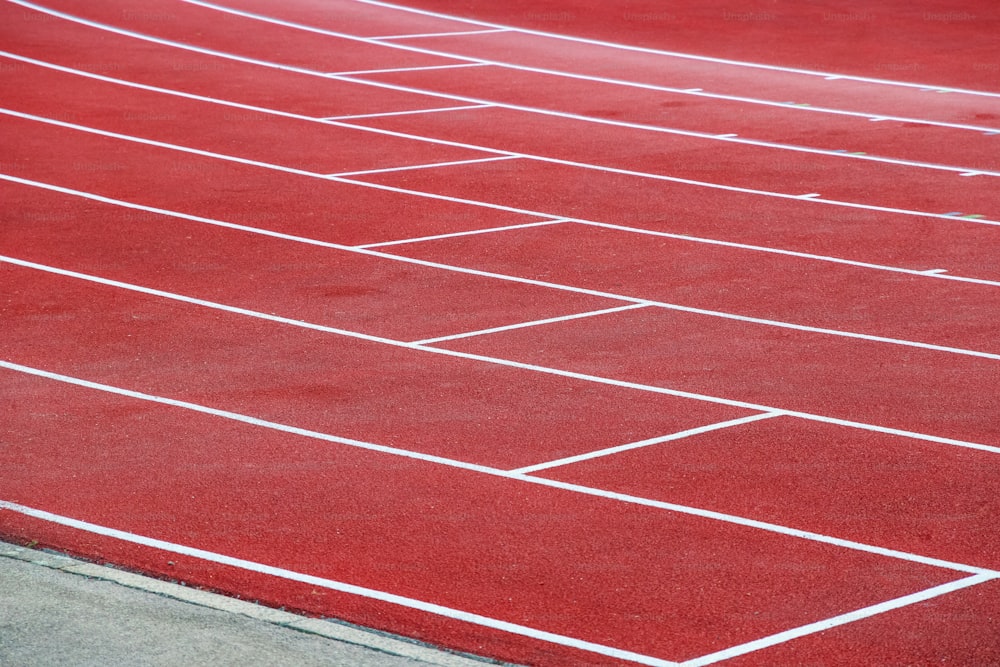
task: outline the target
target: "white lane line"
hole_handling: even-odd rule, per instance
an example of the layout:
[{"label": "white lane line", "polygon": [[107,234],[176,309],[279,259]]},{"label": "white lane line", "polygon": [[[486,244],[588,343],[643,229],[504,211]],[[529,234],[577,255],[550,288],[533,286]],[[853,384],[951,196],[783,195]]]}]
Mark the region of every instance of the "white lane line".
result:
[{"label": "white lane line", "polygon": [[846,80],[885,85],[958,93],[991,97],[1000,97],[1000,93],[958,88],[943,88],[936,86],[899,81],[825,72],[712,57],[628,45],[529,29],[461,17],[453,15],[408,7],[378,0],[354,0],[360,3],[475,25],[554,39],[594,45],[613,49],[721,64],[812,76],[822,77],[827,80]]},{"label": "white lane line", "polygon": [[548,318],[495,327],[487,329],[461,333],[416,341],[412,342],[417,345],[430,345],[443,342],[485,335],[507,331],[544,325],[578,319],[587,318],[630,310],[656,306],[652,303],[634,303],[629,305]]},{"label": "white lane line", "polygon": [[482,158],[423,164],[357,171],[332,173],[326,175],[332,177],[341,177],[406,171],[472,164],[505,160],[520,159],[516,156],[504,156],[494,156]]},{"label": "white lane line", "polygon": [[623,452],[682,439],[700,434],[784,415],[784,412],[767,412],[698,427],[667,435],[603,449],[511,470],[515,474],[529,474],[544,470],[611,455]]},{"label": "white lane line", "polygon": [[357,249],[365,249],[394,246],[420,242],[485,234],[564,223],[569,221],[564,218],[556,218],[536,222],[477,229],[465,231],[441,234],[390,241],[351,246]]},{"label": "white lane line", "polygon": [[[112,287],[263,320],[377,343],[502,366],[590,382],[742,408],[757,412],[779,413],[808,420],[960,447],[999,454],[1000,447],[842,419],[692,392],[592,375],[483,355],[414,343],[410,343],[256,311],[92,275],[0,255],[0,262]],[[659,305],[639,299],[621,298],[636,303]],[[572,290],[583,293],[602,294],[586,290]]]},{"label": "white lane line", "polygon": [[[673,181],[708,187],[717,187],[781,197],[807,200],[817,197],[817,192],[807,196],[743,189],[709,182],[695,181],[645,172],[607,167],[591,163],[572,161],[532,154],[492,148],[480,145],[441,139],[345,122],[338,122],[337,116],[323,119],[243,104],[102,76],[25,57],[0,50],[1,56],[68,73],[124,86],[225,106],[312,122],[323,122],[350,129],[422,142],[514,156],[545,162],[612,173],[621,173],[639,177]],[[963,172],[966,168],[915,162],[833,151],[787,146],[747,140],[742,142],[770,147],[833,156],[858,158],[954,172]],[[462,109],[500,107],[547,115],[573,115],[502,104],[498,105],[476,99],[477,103],[448,108],[361,115],[354,118],[398,115]],[[702,136],[700,134],[635,124],[635,128],[671,133]],[[905,210],[851,204],[834,200],[817,200],[825,203],[863,207],[892,212]],[[993,221],[969,218],[983,224],[1000,224]],[[984,175],[1000,175],[1000,172],[975,172]],[[339,80],[354,83],[354,79],[344,78]],[[920,214],[933,216],[939,214],[916,212]],[[703,135],[708,138],[717,137],[722,135]],[[953,217],[950,213],[941,217]],[[461,98],[468,101],[476,98]]]},{"label": "white lane line", "polygon": [[[79,131],[167,149],[299,175],[330,180],[416,196],[463,203],[543,217],[554,217],[554,214],[542,213],[506,206],[392,186],[344,177],[332,176],[274,164],[123,134],[7,109],[0,108],[0,113],[36,122],[63,127]],[[954,213],[943,214],[817,198],[803,198],[797,195],[733,186],[631,170],[605,167],[559,159],[481,148],[482,152],[492,152],[542,162],[585,169],[726,191],[850,208],[952,220],[957,219]],[[979,224],[1000,225],[1000,221],[986,219],[978,216],[962,216],[963,220]],[[342,123],[343,127],[355,127],[350,124]]]},{"label": "white lane line", "polygon": [[460,63],[456,64],[452,64],[432,66],[423,66],[373,69],[366,70],[325,72],[328,77],[335,78],[343,76],[348,76],[368,74],[375,74],[433,70],[438,70],[484,66],[480,63]]},{"label": "white lane line", "polygon": [[369,37],[366,39],[375,40],[399,40],[419,38],[427,38],[448,37],[508,32],[508,29],[502,28],[493,28],[480,30],[453,32],[445,32],[397,35]]},{"label": "white lane line", "polygon": [[412,115],[426,113],[433,113],[474,109],[489,108],[493,105],[483,104],[471,104],[455,106],[392,112],[385,112],[377,113],[334,116],[323,118],[324,121],[351,120],[369,118],[376,118],[393,116]]},{"label": "white lane line", "polygon": [[943,584],[918,592],[793,629],[697,658],[682,662],[680,667],[702,667],[784,643],[808,635],[813,634],[937,597],[996,579],[998,575],[983,573]]},{"label": "white lane line", "polygon": [[[0,55],[55,70],[126,86],[210,103],[312,122],[320,122],[316,118],[222,100],[121,80],[64,67],[6,52],[0,50]],[[876,269],[918,274],[923,273],[904,269],[805,253],[799,253],[766,247],[724,242],[691,236],[662,234],[672,238],[737,247],[758,251],[785,254],[824,261],[849,264]],[[487,147],[395,132],[346,123],[331,122],[335,126],[356,129],[437,144],[478,150],[531,159],[540,159],[540,156],[502,151],[496,151]],[[600,225],[640,233],[658,234],[646,230],[612,225],[579,219],[560,218],[583,224]],[[371,115],[396,115],[431,112],[442,110],[488,107],[492,105],[473,105],[466,107],[454,107]],[[983,284],[998,285],[998,282],[957,276],[948,276],[953,280]],[[973,217],[962,220],[986,224],[999,224]],[[484,202],[466,201],[473,205],[490,206]],[[958,214],[947,213],[942,216],[953,220]],[[532,213],[540,217],[553,217],[549,214]],[[336,118],[330,118],[323,121],[332,121]],[[590,165],[599,169],[598,165]]]},{"label": "white lane line", "polygon": [[[930,350],[996,360],[1000,360],[1000,354],[861,333],[792,323],[694,307],[561,284],[473,269],[350,246],[307,241],[317,245],[366,254],[376,257],[451,271],[501,280],[606,298],[614,300],[646,304],[670,310],[781,328]],[[0,174],[0,179],[32,185],[36,182]],[[944,275],[917,273],[923,277],[934,279],[948,277]],[[196,216],[184,216],[188,219],[208,222],[213,225],[216,222]],[[245,231],[253,231],[257,228],[228,225],[232,228],[241,228]],[[131,207],[158,212],[164,210],[137,206]],[[73,194],[71,190],[52,187],[46,188]],[[112,202],[118,201],[103,197],[101,201]],[[281,238],[292,239],[298,238],[282,234]],[[353,183],[348,178],[337,182]],[[315,175],[308,172],[302,172],[307,175]]]},{"label": "white lane line", "polygon": [[[484,99],[453,95],[358,78],[332,76],[319,72],[252,59],[141,34],[90,21],[35,5],[25,0],[9,0],[15,3],[77,23],[138,39],[217,57],[314,76],[329,78],[341,81],[457,101],[461,101],[476,105],[492,106],[589,122],[650,131],[711,139],[718,139],[779,149],[809,153],[888,162],[909,166],[956,171],[966,171],[969,169],[920,162],[868,156],[862,153],[849,153],[752,140],[732,139],[727,135],[705,134],[634,123],[604,119],[511,104],[496,104]],[[969,126],[977,131],[983,131],[983,128]]]},{"label": "white lane line", "polygon": [[[373,41],[368,38],[323,29],[222,6],[201,0],[181,0],[187,3],[263,22],[344,39],[354,40],[434,56],[467,61],[510,69],[573,79],[655,91],[694,95],[704,97],[786,108],[809,110],[868,119],[873,115],[869,112],[855,112],[792,102],[776,102],[738,96],[699,92],[694,89],[684,89],[619,79],[574,73],[566,71],[520,65],[508,62],[465,56],[456,53],[401,44]],[[888,120],[903,122],[917,122],[939,126],[982,131],[990,131],[998,128],[976,126],[895,116],[883,116]]]},{"label": "white lane line", "polygon": [[676,667],[677,663],[537,629],[408,597],[277,567],[115,529],[0,500],[0,510],[5,510],[94,534],[227,566],[375,600],[480,626],[622,660],[626,660],[654,667]]},{"label": "white lane line", "polygon": [[433,463],[507,479],[630,504],[634,504],[745,527],[842,548],[935,567],[974,574],[1000,576],[1000,572],[979,567],[853,541],[822,534],[704,509],[660,501],[536,476],[520,474],[489,467],[336,436],[260,419],[240,414],[73,377],[0,359],[0,368],[125,397],[179,408],[290,434],[346,446]]},{"label": "white lane line", "polygon": [[[337,80],[451,100],[466,101],[473,99],[444,93],[440,93],[376,81],[346,77],[342,78],[332,77],[322,72],[237,55],[156,37],[92,21],[35,4],[26,0],[8,0],[12,3],[83,25],[133,38],[216,57],[317,77],[332,78]],[[902,122],[917,122],[989,133],[998,133],[997,128],[984,127],[905,118],[896,118]],[[795,105],[704,93],[693,93],[701,96],[788,108],[800,108]],[[597,123],[658,130],[655,126],[640,126],[635,124],[618,122],[611,119],[601,119],[567,114],[566,117]],[[801,107],[802,109],[865,117],[870,114],[825,109],[818,107]],[[659,87],[665,91],[672,92],[690,93],[692,90],[674,89]],[[536,108],[535,112],[559,116],[560,112],[548,112]],[[520,109],[514,105],[505,105],[505,108]],[[532,110],[526,106],[523,110]],[[480,104],[485,101],[477,100]]]}]

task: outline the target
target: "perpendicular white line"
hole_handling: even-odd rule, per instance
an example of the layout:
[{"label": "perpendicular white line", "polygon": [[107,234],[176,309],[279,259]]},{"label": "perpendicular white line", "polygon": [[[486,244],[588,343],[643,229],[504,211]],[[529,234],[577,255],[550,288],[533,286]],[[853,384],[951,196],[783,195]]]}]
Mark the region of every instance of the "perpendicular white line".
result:
[{"label": "perpendicular white line", "polygon": [[325,74],[330,77],[336,77],[369,74],[392,73],[431,70],[437,70],[448,69],[483,66],[483,63],[459,63],[452,64],[429,66],[420,66],[376,69],[366,70],[326,72]]},{"label": "perpendicular white line", "polygon": [[[784,102],[775,102],[737,96],[699,92],[694,89],[681,89],[626,80],[516,64],[509,62],[473,57],[435,49],[429,49],[411,45],[380,41],[284,20],[219,5],[203,0],[182,0],[185,2],[214,10],[281,26],[335,37],[380,45],[433,56],[469,61],[516,70],[641,89],[692,95],[786,108],[801,109],[865,118],[871,117],[872,113],[843,110]],[[886,119],[904,122],[919,122],[940,126],[987,131],[996,128],[987,128],[983,130],[976,126],[892,116],[885,116]]]},{"label": "perpendicular white line", "polygon": [[[773,412],[824,423],[1000,454],[1000,447],[992,446],[933,435],[770,406],[744,401],[587,374],[506,359],[391,339],[251,310],[91,275],[1,255],[0,261],[23,267],[190,304],[274,322],[377,343],[536,372],[561,377],[667,395],[747,409],[757,412]],[[620,300],[653,305],[658,305],[653,302],[630,298],[618,298]],[[582,293],[601,294],[590,290],[574,289]]]},{"label": "perpendicular white line", "polygon": [[681,667],[702,667],[784,643],[799,638],[914,604],[996,579],[997,575],[990,573],[982,573],[943,584],[924,590],[796,628],[683,662]]},{"label": "perpendicular white line", "polygon": [[418,345],[430,345],[443,342],[525,328],[545,325],[578,319],[587,318],[641,308],[652,307],[654,303],[634,303],[628,305],[542,319],[485,329],[414,341]]},{"label": "perpendicular white line", "polygon": [[626,660],[653,667],[676,667],[677,663],[514,623],[409,597],[299,572],[120,530],[40,510],[0,499],[0,510],[5,510],[90,533],[244,570],[375,600],[471,624],[622,660]]},{"label": "perpendicular white line", "polygon": [[569,221],[561,218],[557,218],[528,223],[485,228],[420,237],[411,238],[352,246],[353,248],[362,249],[385,247],[437,240],[516,230],[564,223]]},{"label": "perpendicular white line", "polygon": [[467,31],[445,32],[412,34],[405,34],[386,36],[367,37],[367,39],[376,40],[399,40],[419,38],[432,38],[462,36],[508,32],[509,30],[505,28],[491,28],[489,29]]},{"label": "perpendicular white line", "polygon": [[419,109],[404,111],[348,115],[328,117],[321,119],[325,121],[352,120],[370,118],[374,118],[431,113],[487,108],[494,106],[489,104],[468,104],[464,105],[423,109]]},{"label": "perpendicular white line", "polygon": [[408,165],[396,167],[347,172],[341,172],[326,175],[332,177],[341,177],[417,170],[462,165],[481,163],[504,160],[517,159],[521,159],[516,156],[502,155],[482,158],[413,165]]},{"label": "perpendicular white line", "polygon": [[337,436],[252,417],[242,414],[122,388],[19,364],[0,359],[0,368],[85,388],[144,401],[171,406],[276,431],[346,446],[423,461],[520,482],[554,488],[569,492],[653,508],[722,522],[847,549],[940,568],[975,574],[987,574],[1000,577],[1000,572],[979,567],[882,547],[705,509],[656,500],[530,475],[520,474],[490,467]]},{"label": "perpendicular white line", "polygon": [[[378,0],[354,0],[361,3],[453,21],[492,28],[501,28],[509,31],[560,40],[570,41],[626,51],[642,53],[721,64],[820,77],[829,80],[841,79],[861,82],[921,89],[940,89],[939,86],[826,72],[713,57],[643,47],[530,29],[473,19],[400,5]],[[993,92],[949,87],[942,90],[950,92],[992,97],[1000,97],[1000,93]]]},{"label": "perpendicular white line", "polygon": [[514,474],[530,474],[540,471],[602,457],[636,449],[678,440],[705,433],[784,415],[784,412],[767,412],[698,427],[667,435],[655,437],[632,443],[611,447],[582,454],[511,470]]}]

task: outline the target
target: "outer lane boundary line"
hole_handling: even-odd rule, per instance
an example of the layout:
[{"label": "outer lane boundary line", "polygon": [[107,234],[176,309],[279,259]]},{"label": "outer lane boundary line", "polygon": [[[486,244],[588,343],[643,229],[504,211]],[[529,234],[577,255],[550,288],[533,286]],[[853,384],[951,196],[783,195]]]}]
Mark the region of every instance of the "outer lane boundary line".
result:
[{"label": "outer lane boundary line", "polygon": [[337,77],[368,74],[392,73],[418,71],[449,69],[470,67],[483,66],[479,63],[460,63],[456,64],[391,68],[367,70],[343,71],[326,72],[327,77]]},{"label": "outer lane boundary line", "polygon": [[554,76],[648,90],[734,101],[795,110],[802,110],[864,118],[868,120],[890,120],[907,123],[921,123],[938,126],[986,132],[999,132],[1000,128],[989,128],[945,121],[922,120],[899,116],[845,110],[818,106],[763,100],[738,96],[704,92],[700,89],[688,88],[684,89],[610,78],[535,67],[469,56],[409,45],[385,42],[287,21],[227,7],[202,0],[180,0],[187,3],[218,11],[276,25],[337,38],[354,40],[412,52],[446,58],[466,60],[473,63]]},{"label": "outer lane boundary line", "polygon": [[671,434],[650,438],[640,441],[593,451],[578,455],[527,466],[509,471],[516,474],[532,474],[540,471],[615,454],[622,452],[682,439],[695,435],[728,428],[765,419],[784,416],[785,412],[766,412],[689,429]]},{"label": "outer lane boundary line", "polygon": [[458,36],[506,32],[509,30],[502,28],[497,28],[493,29],[489,29],[470,31],[450,32],[407,34],[384,36],[367,37],[366,39],[377,40],[385,40],[408,39],[418,38]]},{"label": "outer lane boundary line", "polygon": [[[125,207],[184,218],[190,220],[290,240],[387,259],[455,272],[599,297],[636,304],[641,304],[700,315],[781,328],[896,345],[995,360],[1000,360],[1000,354],[854,332],[799,324],[693,307],[590,289],[451,265],[361,248],[314,240],[185,214],[130,203],[6,175],[0,173],[0,179],[91,199]],[[559,218],[537,222],[531,226],[539,226],[543,223],[553,224],[566,221]],[[923,277],[943,279],[946,275],[917,273]]]},{"label": "outer lane boundary line", "polygon": [[[43,13],[101,30],[137,39],[212,56],[291,72],[422,95],[457,101],[468,101],[476,98],[468,98],[366,79],[333,76],[320,71],[256,59],[156,37],[82,18],[35,4],[27,0],[7,0],[13,3]],[[792,104],[765,101],[699,92],[695,92],[691,89],[676,89],[660,87],[660,92],[670,92],[758,104],[786,109],[814,111],[859,117],[870,119],[874,114],[862,112],[854,112],[816,107],[804,107]],[[901,122],[913,122],[985,133],[1000,133],[1000,128],[949,123],[900,117],[878,116],[887,120],[897,120]],[[657,131],[667,131],[662,128],[620,122],[613,120],[569,115],[582,120],[597,123]],[[524,107],[524,110],[560,116],[560,112]],[[391,46],[383,42],[375,42],[382,46]],[[473,62],[485,62],[465,58]],[[502,106],[491,102],[490,106]],[[520,109],[515,106],[507,105],[511,108]]]},{"label": "outer lane boundary line", "polygon": [[[456,98],[476,102],[466,106],[351,116],[319,118],[245,104],[109,77],[62,66],[0,50],[1,56],[77,76],[98,80],[117,85],[229,107],[310,122],[328,124],[349,129],[440,145],[450,146],[578,168],[679,183],[689,185],[766,196],[910,215],[918,215],[1000,226],[1000,221],[961,218],[951,214],[941,214],[834,200],[821,199],[817,193],[807,195],[782,193],[688,179],[650,172],[645,172],[514,151],[402,132],[342,121],[347,119],[425,113],[454,110],[498,107],[577,118],[571,114],[496,104],[474,98]],[[809,148],[787,146],[788,150],[819,154],[836,157],[848,157],[956,173],[970,173],[967,168],[913,162],[873,156],[861,156]],[[745,144],[782,149],[782,145],[772,145],[751,140],[741,140]],[[653,126],[634,125],[635,127],[667,132],[675,132]],[[1000,172],[987,171],[974,171],[978,175],[991,175],[1000,176]],[[355,79],[344,77],[341,81],[358,83]],[[430,95],[413,89],[406,92]],[[49,120],[39,116],[32,116],[42,122]],[[710,138],[720,138],[720,135],[706,135]]]},{"label": "outer lane boundary line", "polygon": [[231,567],[388,603],[533,639],[654,667],[677,667],[677,663],[537,629],[408,597],[337,581],[165,541],[111,528],[0,500],[0,509],[83,531]]},{"label": "outer lane boundary line", "polygon": [[32,376],[152,403],[174,407],[250,425],[321,441],[401,457],[492,476],[620,502],[658,509],[744,527],[908,562],[970,574],[1000,577],[1000,571],[868,544],[725,513],[635,496],[461,461],[314,431],[176,399],[150,394],[31,367],[0,359],[0,368]]},{"label": "outer lane boundary line", "polygon": [[549,38],[595,45],[614,49],[722,64],[821,77],[825,79],[842,79],[862,82],[922,89],[926,88],[966,94],[993,97],[1000,97],[1000,93],[928,84],[919,84],[907,82],[809,70],[690,54],[635,46],[505,25],[409,7],[379,0],[354,0],[360,3],[413,13],[459,22]]},{"label": "outer lane boundary line", "polygon": [[[928,434],[887,427],[753,403],[744,401],[587,374],[495,357],[402,341],[338,328],[261,312],[115,280],[0,255],[0,262],[57,275],[230,313],[385,345],[464,359],[600,384],[690,399],[745,409],[755,412],[779,412],[785,415],[813,421],[970,449],[1000,454],[999,447]],[[633,303],[651,303],[637,300]]]}]

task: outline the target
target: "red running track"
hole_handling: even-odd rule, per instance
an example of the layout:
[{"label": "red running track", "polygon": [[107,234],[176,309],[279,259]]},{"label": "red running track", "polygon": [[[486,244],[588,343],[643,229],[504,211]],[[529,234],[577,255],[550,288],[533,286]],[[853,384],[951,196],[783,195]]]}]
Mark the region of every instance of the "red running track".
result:
[{"label": "red running track", "polygon": [[650,3],[463,3],[409,0],[407,9],[369,0],[7,1],[0,4],[0,196],[0,400],[0,535],[303,613],[339,619],[494,659],[532,665],[988,665],[1000,662],[1000,542],[998,297],[1000,92],[995,81],[997,10],[986,2],[955,9],[935,2],[746,9],[726,0],[662,8]]}]

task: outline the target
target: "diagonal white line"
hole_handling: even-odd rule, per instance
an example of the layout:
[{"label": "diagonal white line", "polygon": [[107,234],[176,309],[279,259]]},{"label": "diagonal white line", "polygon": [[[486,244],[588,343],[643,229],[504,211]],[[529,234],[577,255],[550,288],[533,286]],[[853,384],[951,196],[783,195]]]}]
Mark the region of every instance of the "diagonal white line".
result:
[{"label": "diagonal white line", "polygon": [[420,237],[415,237],[391,241],[351,246],[357,249],[366,249],[399,245],[452,238],[492,233],[559,224],[569,221],[564,218],[556,218],[535,222],[486,228]]},{"label": "diagonal white line", "polygon": [[483,63],[460,63],[444,65],[388,68],[365,70],[328,72],[325,74],[330,77],[352,76],[355,75],[388,73],[448,69],[483,66]]},{"label": "diagonal white line", "polygon": [[483,104],[469,104],[465,105],[424,109],[418,109],[405,111],[337,116],[323,118],[324,121],[349,120],[354,120],[358,119],[421,114],[474,109],[489,108],[493,105]]},{"label": "diagonal white line", "polygon": [[366,39],[377,40],[398,40],[418,38],[426,38],[447,37],[497,33],[502,32],[507,32],[508,30],[504,28],[494,28],[488,29],[468,31],[450,32],[427,33],[369,37]]},{"label": "diagonal white line", "polygon": [[544,470],[602,457],[649,446],[682,439],[696,435],[784,415],[784,412],[766,412],[689,429],[675,433],[617,446],[516,469],[509,471],[516,474],[529,474]]},{"label": "diagonal white line", "polygon": [[462,160],[414,165],[349,172],[341,172],[326,175],[332,177],[341,177],[405,171],[481,163],[504,160],[521,159],[517,156],[503,155],[482,158]]},{"label": "diagonal white line", "polygon": [[[562,377],[719,404],[748,409],[757,412],[775,412],[808,420],[933,442],[1000,454],[1000,447],[864,423],[737,400],[592,375],[494,357],[401,341],[337,328],[228,305],[50,266],[0,255],[0,261],[22,267],[136,292],[235,314],[387,345],[537,372]],[[653,303],[635,299],[620,299],[647,304]]]},{"label": "diagonal white line", "polygon": [[487,329],[461,333],[416,341],[413,343],[419,345],[429,345],[448,341],[518,329],[543,325],[584,318],[592,317],[640,308],[653,307],[654,303],[636,303],[632,304],[599,310],[554,317],[502,326]]},{"label": "diagonal white line", "polygon": [[998,575],[991,573],[984,573],[954,581],[901,597],[786,631],[681,663],[681,667],[702,667],[743,655],[842,625],[850,623],[927,600],[959,590],[996,579]]},{"label": "diagonal white line", "polygon": [[79,530],[194,558],[292,581],[300,582],[323,588],[392,604],[513,634],[653,667],[676,667],[677,663],[538,629],[409,597],[307,574],[136,534],[51,513],[0,499],[0,510],[6,510]]},{"label": "diagonal white line", "polygon": [[408,458],[546,487],[713,520],[848,549],[956,571],[1000,577],[1000,572],[978,567],[867,544],[709,510],[639,497],[535,476],[520,474],[480,465],[341,437],[265,420],[241,414],[95,382],[14,363],[0,359],[0,368],[85,388],[144,401],[171,406],[251,425],[332,443]]},{"label": "diagonal white line", "polygon": [[923,89],[930,89],[981,96],[1000,97],[1000,93],[891,80],[857,76],[758,63],[683,53],[629,45],[536,30],[466,18],[455,15],[419,9],[378,0],[354,0],[361,3],[458,22],[566,41],[588,44],[620,50],[721,64],[820,77],[829,80],[839,79],[886,85]]}]

